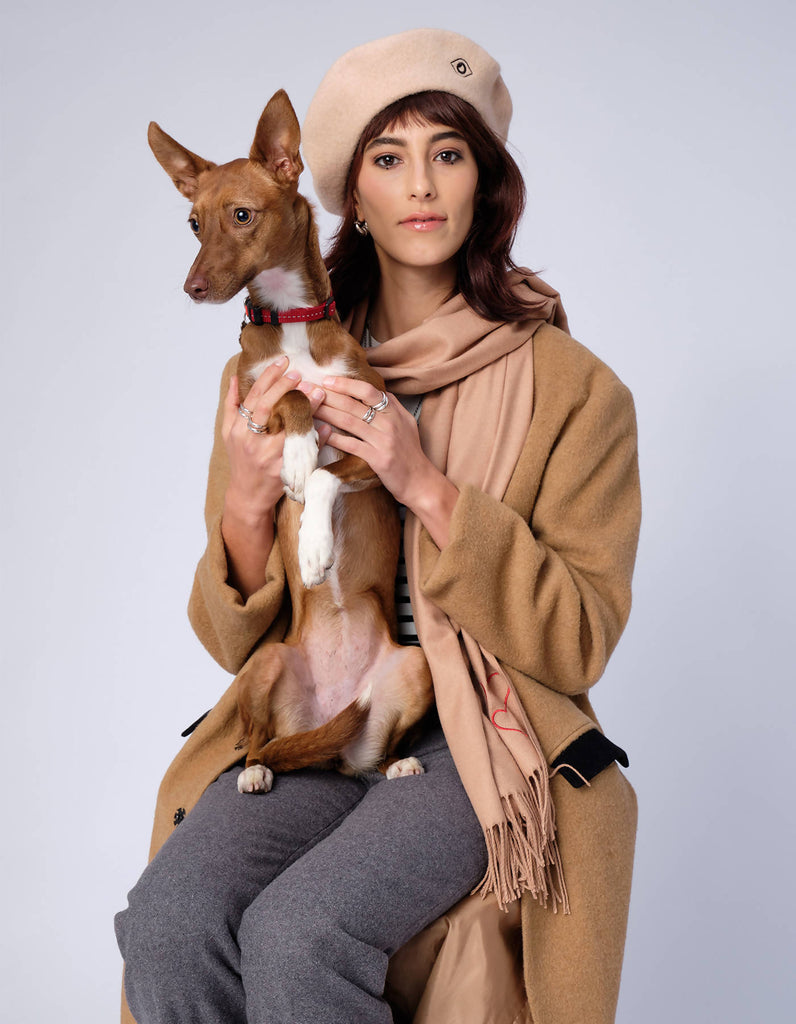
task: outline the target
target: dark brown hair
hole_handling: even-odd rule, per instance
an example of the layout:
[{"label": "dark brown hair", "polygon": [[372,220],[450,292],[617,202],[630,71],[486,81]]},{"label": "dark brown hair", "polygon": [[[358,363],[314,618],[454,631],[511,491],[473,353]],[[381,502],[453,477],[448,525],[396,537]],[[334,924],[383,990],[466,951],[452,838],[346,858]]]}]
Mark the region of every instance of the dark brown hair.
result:
[{"label": "dark brown hair", "polygon": [[474,107],[463,99],[446,92],[428,91],[404,97],[376,114],[362,132],[348,171],[343,218],[326,259],[336,302],[343,318],[360,300],[375,294],[379,279],[379,267],[372,239],[356,233],[353,194],[367,144],[392,125],[403,126],[420,121],[452,127],[462,135],[473,152],[479,171],[473,224],[458,254],[457,289],[475,312],[489,320],[513,322],[528,318],[534,311],[534,302],[525,303],[513,292],[506,273],[516,268],[510,254],[525,203],[525,186],[519,169],[500,138],[489,128]]}]

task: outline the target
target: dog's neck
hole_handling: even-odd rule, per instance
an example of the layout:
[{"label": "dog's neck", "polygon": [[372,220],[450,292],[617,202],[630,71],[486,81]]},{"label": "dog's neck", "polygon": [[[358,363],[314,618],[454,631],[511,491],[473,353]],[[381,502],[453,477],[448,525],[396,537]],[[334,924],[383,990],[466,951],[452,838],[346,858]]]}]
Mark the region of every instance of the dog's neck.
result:
[{"label": "dog's neck", "polygon": [[284,256],[279,265],[261,270],[247,286],[250,297],[255,305],[280,311],[317,305],[326,301],[330,294],[330,281],[321,255],[316,226],[309,204],[302,196],[298,196],[294,209],[296,215],[292,237],[282,249]]}]

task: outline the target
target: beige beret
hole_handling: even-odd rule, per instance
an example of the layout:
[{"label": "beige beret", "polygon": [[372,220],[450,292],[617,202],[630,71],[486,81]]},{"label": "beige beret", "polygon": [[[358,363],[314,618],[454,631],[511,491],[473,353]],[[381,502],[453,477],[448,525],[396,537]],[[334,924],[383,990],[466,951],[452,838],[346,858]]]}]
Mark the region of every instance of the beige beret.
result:
[{"label": "beige beret", "polygon": [[327,211],[341,215],[344,205],[346,177],[360,135],[373,116],[396,100],[415,93],[431,90],[449,92],[471,103],[489,126],[505,141],[512,112],[511,98],[501,76],[498,63],[480,46],[458,33],[435,29],[416,29],[376,40],[351,50],[338,59],[325,76],[309,106],[302,130],[304,156],[312,174],[316,193]]}]

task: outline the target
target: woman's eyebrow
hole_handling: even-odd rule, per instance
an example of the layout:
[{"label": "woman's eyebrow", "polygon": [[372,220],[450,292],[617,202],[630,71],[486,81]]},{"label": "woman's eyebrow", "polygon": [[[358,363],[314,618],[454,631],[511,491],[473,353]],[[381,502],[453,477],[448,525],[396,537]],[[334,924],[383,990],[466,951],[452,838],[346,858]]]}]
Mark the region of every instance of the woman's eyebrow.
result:
[{"label": "woman's eyebrow", "polygon": [[[398,137],[386,136],[380,136],[370,141],[366,146],[366,150],[372,147],[377,146],[385,145],[401,147],[406,147],[407,143],[404,139]],[[461,141],[465,141],[463,135],[457,131],[453,130],[448,130],[432,134],[430,141],[432,144],[449,139],[455,139]]]},{"label": "woman's eyebrow", "polygon": [[405,140],[398,138],[386,136],[381,136],[372,140],[367,144],[366,149],[376,146],[383,145],[399,146],[403,147],[407,146]]},{"label": "woman's eyebrow", "polygon": [[430,141],[434,143],[448,139],[454,139],[464,141],[464,136],[460,133],[454,130],[449,130],[439,133],[435,133],[432,137]]}]

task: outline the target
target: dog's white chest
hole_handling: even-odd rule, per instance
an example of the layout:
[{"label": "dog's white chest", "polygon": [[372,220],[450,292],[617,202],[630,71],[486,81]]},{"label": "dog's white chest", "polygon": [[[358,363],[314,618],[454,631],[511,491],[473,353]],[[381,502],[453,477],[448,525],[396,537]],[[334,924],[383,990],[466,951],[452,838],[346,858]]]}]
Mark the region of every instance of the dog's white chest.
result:
[{"label": "dog's white chest", "polygon": [[[325,376],[347,376],[351,371],[345,358],[335,358],[323,364],[316,363],[309,352],[309,341],[305,323],[282,324],[282,351],[289,359],[288,371],[294,371],[301,374],[302,379],[319,385]],[[255,381],[264,371],[264,370],[279,358],[279,353],[254,365],[249,372]]]}]

